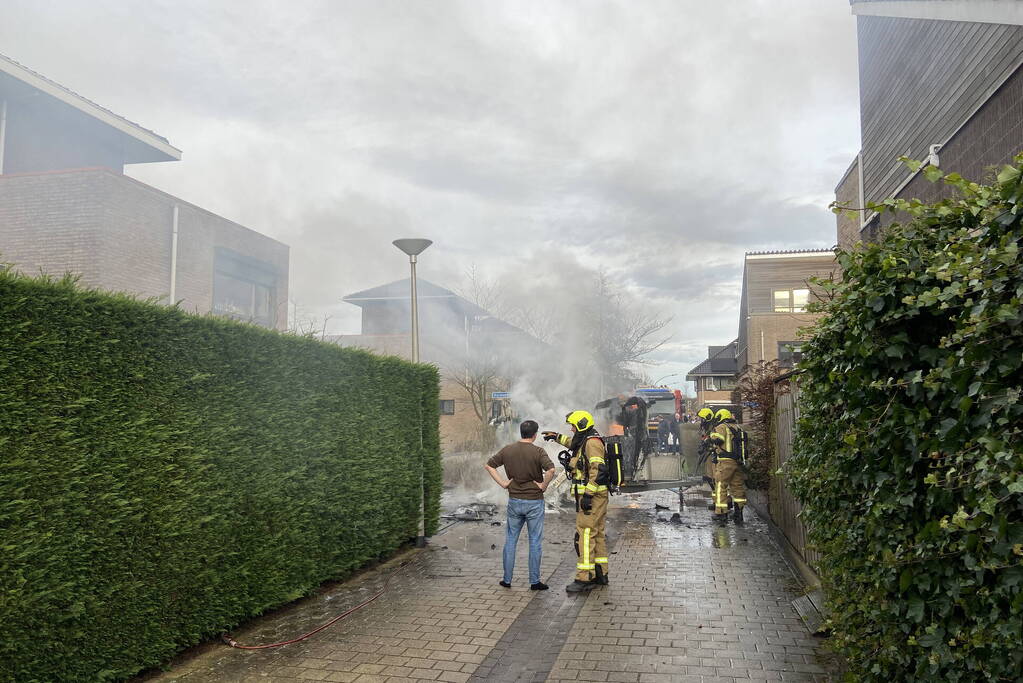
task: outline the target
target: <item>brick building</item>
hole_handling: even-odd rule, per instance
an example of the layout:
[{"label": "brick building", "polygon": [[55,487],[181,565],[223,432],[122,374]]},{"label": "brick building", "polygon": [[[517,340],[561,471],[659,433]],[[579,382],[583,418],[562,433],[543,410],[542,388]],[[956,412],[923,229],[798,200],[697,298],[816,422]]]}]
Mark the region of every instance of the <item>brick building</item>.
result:
[{"label": "brick building", "polygon": [[686,375],[686,380],[696,382],[697,408],[708,407],[714,409],[727,408],[737,415],[742,415],[736,392],[739,382],[750,366],[762,361],[779,361],[782,367],[791,368],[800,358],[801,340],[806,337],[801,330],[812,324],[817,315],[806,312],[806,305],[817,298],[816,288],[809,280],[814,277],[828,278],[837,272],[833,249],[755,252],[745,254],[737,339],[728,345],[708,347],[708,357]]},{"label": "brick building", "polygon": [[798,361],[800,341],[805,336],[799,331],[813,322],[817,316],[806,312],[806,305],[817,298],[814,285],[809,280],[814,277],[828,278],[837,270],[834,252],[829,249],[814,250],[755,252],[745,254],[736,355],[737,373],[741,377],[748,366],[764,361],[779,360],[783,366],[789,367]]},{"label": "brick building", "polygon": [[[897,160],[901,155],[920,160],[931,158],[945,173],[956,172],[971,180],[986,181],[989,168],[1009,162],[1023,147],[1023,3],[1003,0],[851,0],[852,11],[857,17],[860,84],[861,150],[836,187],[836,200],[843,205],[859,207],[891,197],[937,200],[948,188],[927,182],[921,171],[913,173]],[[846,249],[861,240],[870,241],[893,218],[866,212],[856,216],[838,215],[838,245]]]},{"label": "brick building", "polygon": [[738,377],[736,358],[737,340],[723,346],[708,346],[708,358],[691,370],[685,377],[686,381],[694,381],[696,389],[695,410],[706,407],[716,411],[722,408],[726,408],[739,415],[739,407],[735,399]]},{"label": "brick building", "polygon": [[78,274],[85,285],[178,303],[184,310],[224,315],[279,329],[287,328],[288,246],[122,174],[125,164],[174,161],[182,155],[166,139],[119,116],[6,57],[0,56],[0,260],[26,273]]},{"label": "brick building", "polygon": [[[472,441],[483,424],[466,389],[454,378],[468,373],[475,378],[489,378],[484,397],[484,405],[478,407],[488,421],[504,417],[509,405],[506,399],[492,399],[492,392],[506,393],[514,376],[525,370],[518,365],[528,359],[537,359],[549,352],[548,347],[520,329],[493,316],[481,307],[449,290],[419,278],[416,282],[420,328],[420,357],[422,361],[437,365],[441,374],[441,438],[445,449],[457,449]],[[362,308],[361,334],[333,336],[325,339],[344,346],[357,346],[381,353],[408,358],[411,354],[411,310],[410,283],[408,278],[345,296],[342,300]]]}]

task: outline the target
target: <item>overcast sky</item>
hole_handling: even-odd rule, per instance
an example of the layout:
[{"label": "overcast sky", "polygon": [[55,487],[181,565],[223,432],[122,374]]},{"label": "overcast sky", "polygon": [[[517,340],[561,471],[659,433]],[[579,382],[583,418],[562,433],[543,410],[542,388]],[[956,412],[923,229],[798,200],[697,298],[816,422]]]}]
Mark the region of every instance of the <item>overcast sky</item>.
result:
[{"label": "overcast sky", "polygon": [[128,166],[129,175],[291,245],[291,298],[303,315],[330,316],[329,330],[358,333],[358,308],[340,302],[341,296],[407,275],[407,259],[389,244],[396,237],[428,237],[436,243],[421,257],[420,276],[456,290],[470,266],[497,277],[542,278],[566,258],[600,268],[673,318],[672,337],[651,377],[688,370],[705,356],[707,344],[725,344],[737,335],[742,254],[750,250],[832,247],[836,221],[826,207],[859,142],[855,25],[847,0],[426,1],[256,0],[3,0],[0,4],[0,52],[165,137],[184,152],[182,162]]}]

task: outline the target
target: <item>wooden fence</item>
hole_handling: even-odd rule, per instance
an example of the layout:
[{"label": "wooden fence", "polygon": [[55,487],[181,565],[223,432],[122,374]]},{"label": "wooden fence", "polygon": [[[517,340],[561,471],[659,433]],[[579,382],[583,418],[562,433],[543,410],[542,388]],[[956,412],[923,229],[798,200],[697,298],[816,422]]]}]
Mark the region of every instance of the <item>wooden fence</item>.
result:
[{"label": "wooden fence", "polygon": [[[769,510],[774,523],[779,527],[794,549],[808,566],[815,569],[819,558],[817,551],[807,547],[807,539],[804,527],[800,518],[801,506],[788,488],[786,478],[782,475],[772,475],[769,496]],[[771,471],[778,471],[792,455],[793,438],[799,415],[798,403],[799,393],[798,374],[791,373],[778,379],[775,384],[775,436],[776,440],[775,459]]]}]

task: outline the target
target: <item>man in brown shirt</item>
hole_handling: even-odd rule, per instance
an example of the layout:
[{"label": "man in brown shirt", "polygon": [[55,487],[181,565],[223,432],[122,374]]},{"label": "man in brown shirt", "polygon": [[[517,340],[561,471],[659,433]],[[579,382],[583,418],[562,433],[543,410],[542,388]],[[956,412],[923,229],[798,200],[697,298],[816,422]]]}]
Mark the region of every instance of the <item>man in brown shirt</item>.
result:
[{"label": "man in brown shirt", "polygon": [[[529,546],[529,578],[531,590],[545,590],[549,587],[540,580],[540,571],[544,517],[544,494],[555,473],[554,465],[544,450],[534,445],[539,425],[530,419],[520,423],[520,440],[503,448],[486,462],[485,468],[498,485],[508,490],[509,500],[507,509],[506,540],[503,552],[504,575],[499,584],[504,587],[510,587],[513,573],[517,540],[524,524],[528,526]],[[505,478],[498,473],[497,468],[503,466],[505,470]]]}]

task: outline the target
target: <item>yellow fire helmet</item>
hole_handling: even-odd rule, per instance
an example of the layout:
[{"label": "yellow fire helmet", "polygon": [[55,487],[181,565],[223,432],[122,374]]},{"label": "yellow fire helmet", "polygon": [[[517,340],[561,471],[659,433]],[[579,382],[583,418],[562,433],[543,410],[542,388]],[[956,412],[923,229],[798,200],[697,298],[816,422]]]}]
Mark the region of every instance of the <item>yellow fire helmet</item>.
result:
[{"label": "yellow fire helmet", "polygon": [[698,411],[697,416],[702,419],[707,420],[714,418],[714,412],[709,408],[705,407]]},{"label": "yellow fire helmet", "polygon": [[715,413],[715,420],[722,421],[726,420],[733,419],[733,415],[729,410],[722,408]]},{"label": "yellow fire helmet", "polygon": [[577,432],[582,432],[594,426],[594,418],[588,411],[576,410],[566,416],[566,422],[575,427]]}]

